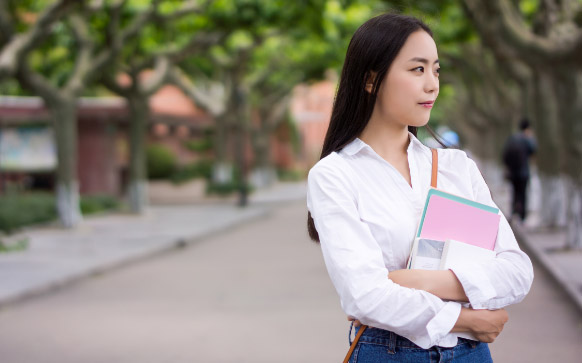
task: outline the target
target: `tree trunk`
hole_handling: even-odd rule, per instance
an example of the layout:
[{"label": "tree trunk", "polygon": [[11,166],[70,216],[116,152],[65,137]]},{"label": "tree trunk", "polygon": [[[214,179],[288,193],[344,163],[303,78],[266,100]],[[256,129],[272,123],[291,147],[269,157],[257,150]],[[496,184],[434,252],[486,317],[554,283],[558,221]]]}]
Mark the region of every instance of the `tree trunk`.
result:
[{"label": "tree trunk", "polygon": [[248,175],[246,155],[246,147],[248,123],[248,96],[246,91],[240,81],[240,76],[236,75],[232,95],[233,115],[234,143],[234,147],[236,170],[235,180],[238,187],[238,207],[245,207],[248,203]]},{"label": "tree trunk", "polygon": [[[268,126],[262,124],[255,132],[253,139],[253,148],[255,156],[255,160],[254,169],[252,175],[252,182],[255,187],[262,188],[272,185],[276,179],[276,172],[271,164],[270,155],[270,134]],[[266,120],[261,120],[261,123],[266,123]]]},{"label": "tree trunk", "polygon": [[247,105],[247,95],[240,84],[237,81],[234,88],[234,100],[235,118],[234,122],[235,140],[235,159],[237,167],[237,174],[235,178],[238,186],[239,199],[238,200],[238,206],[243,207],[248,204],[248,177],[246,155],[246,134],[248,122],[247,118],[248,116],[246,111]]},{"label": "tree trunk", "polygon": [[130,113],[130,130],[129,134],[130,146],[130,155],[129,174],[128,197],[131,212],[140,214],[144,212],[148,204],[147,193],[147,181],[146,150],[145,152],[147,130],[150,112],[149,111],[148,98],[138,93],[135,93],[127,97]]},{"label": "tree trunk", "polygon": [[561,133],[564,150],[563,168],[567,176],[567,198],[568,202],[567,235],[567,247],[574,249],[582,248],[582,124],[582,70],[573,71],[571,67],[566,65],[556,70],[557,75],[555,92],[559,103],[560,118],[562,122]]},{"label": "tree trunk", "polygon": [[557,175],[547,175],[540,171],[538,175],[539,177],[541,188],[541,200],[539,214],[539,226],[547,228],[554,228],[563,227],[566,223],[566,191],[566,183],[564,177]]},{"label": "tree trunk", "polygon": [[214,141],[214,160],[212,176],[212,182],[218,184],[227,184],[231,182],[233,178],[232,173],[232,165],[227,159],[228,136],[227,129],[228,125],[227,114],[223,113],[215,118]]},{"label": "tree trunk", "polygon": [[534,97],[533,107],[535,112],[532,118],[539,151],[535,154],[540,177],[542,196],[540,215],[540,225],[546,227],[555,227],[560,226],[561,222],[560,218],[565,210],[566,202],[563,197],[563,181],[561,177],[561,171],[562,167],[560,163],[561,158],[560,147],[558,103],[555,92],[553,75],[541,69],[535,69],[533,97]]},{"label": "tree trunk", "polygon": [[567,219],[567,223],[566,246],[571,249],[582,249],[582,185],[576,182],[572,178],[567,178],[567,193],[569,201]]},{"label": "tree trunk", "polygon": [[77,177],[77,142],[78,136],[77,125],[76,98],[72,96],[63,96],[47,105],[53,117],[53,123],[55,130],[55,135],[57,151],[57,158],[58,162],[56,174],[56,200],[58,215],[63,226],[67,228],[72,228],[78,225],[82,220],[79,204],[80,200],[79,191],[79,183]]}]

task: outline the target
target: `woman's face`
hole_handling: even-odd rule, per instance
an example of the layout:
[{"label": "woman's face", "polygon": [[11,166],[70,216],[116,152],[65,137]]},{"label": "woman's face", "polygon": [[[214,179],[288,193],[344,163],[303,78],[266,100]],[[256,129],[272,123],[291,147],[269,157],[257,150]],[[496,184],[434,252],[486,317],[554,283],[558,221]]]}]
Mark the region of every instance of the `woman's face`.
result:
[{"label": "woman's face", "polygon": [[374,111],[383,121],[408,126],[423,126],[427,124],[433,104],[439,94],[439,63],[436,45],[432,37],[422,29],[411,34],[392,63],[379,90]]}]

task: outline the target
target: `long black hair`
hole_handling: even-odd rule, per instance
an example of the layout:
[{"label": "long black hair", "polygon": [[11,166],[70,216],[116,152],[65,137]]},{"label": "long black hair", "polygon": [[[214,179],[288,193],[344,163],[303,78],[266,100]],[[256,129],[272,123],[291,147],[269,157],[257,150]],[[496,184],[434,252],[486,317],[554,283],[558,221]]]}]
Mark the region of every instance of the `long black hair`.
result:
[{"label": "long black hair", "polygon": [[[374,107],[379,89],[393,61],[411,34],[416,31],[423,30],[432,37],[432,32],[428,26],[418,19],[410,16],[395,14],[382,14],[367,21],[359,27],[353,36],[349,44],[339,83],[337,94],[334,101],[330,123],[326,134],[320,159],[325,157],[334,151],[338,151],[359,136],[370,120]],[[310,213],[308,213],[308,233],[312,240],[319,242],[319,236]],[[373,84],[371,92],[366,91],[366,84],[373,79]],[[417,136],[417,127],[408,126],[409,131]]]}]

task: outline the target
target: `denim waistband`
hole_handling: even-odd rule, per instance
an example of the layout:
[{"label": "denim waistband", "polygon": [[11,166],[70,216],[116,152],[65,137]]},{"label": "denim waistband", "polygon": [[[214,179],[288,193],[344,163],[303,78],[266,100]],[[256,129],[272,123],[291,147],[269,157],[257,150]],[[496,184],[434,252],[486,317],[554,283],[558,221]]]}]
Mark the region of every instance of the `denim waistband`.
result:
[{"label": "denim waistband", "polygon": [[408,348],[421,348],[408,339],[390,331],[372,327],[368,327],[364,332],[360,338],[361,342],[384,345],[393,348],[397,347]]},{"label": "denim waistband", "polygon": [[[397,347],[404,348],[423,349],[408,339],[395,333],[390,331],[372,327],[368,327],[364,332],[360,338],[360,342],[375,344],[386,346],[393,351]],[[473,347],[477,345],[479,342],[461,338],[459,338],[458,344],[468,344]]]}]

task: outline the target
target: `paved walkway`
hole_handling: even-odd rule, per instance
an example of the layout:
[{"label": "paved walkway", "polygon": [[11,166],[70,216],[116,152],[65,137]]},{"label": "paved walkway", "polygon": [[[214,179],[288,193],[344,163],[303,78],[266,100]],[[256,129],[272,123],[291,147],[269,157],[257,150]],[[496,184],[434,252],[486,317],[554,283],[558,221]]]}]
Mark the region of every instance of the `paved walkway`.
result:
[{"label": "paved walkway", "polygon": [[[210,236],[184,248],[169,251],[109,273],[94,276],[57,292],[26,300],[0,310],[0,362],[5,363],[101,363],[105,362],[146,363],[173,362],[236,363],[339,362],[346,350],[348,325],[324,265],[319,246],[308,240],[305,228],[306,211],[304,200],[270,205],[266,216]],[[582,355],[582,317],[556,285],[534,264],[536,277],[530,293],[520,304],[508,307],[510,322],[491,348],[494,362],[528,363],[533,362],[577,362]]]},{"label": "paved walkway", "polygon": [[55,227],[43,227],[32,229],[22,234],[29,238],[29,246],[25,251],[0,254],[0,307],[31,296],[58,288],[80,279],[196,241],[213,234],[266,215],[270,208],[268,203],[304,198],[306,186],[302,183],[280,183],[273,187],[261,191],[250,197],[250,206],[246,208],[237,208],[231,200],[220,203],[216,203],[181,206],[152,206],[144,216],[117,214],[86,218],[79,228],[68,230]]},{"label": "paved walkway", "polygon": [[[26,251],[0,254],[0,306],[63,286],[76,280],[192,242],[212,234],[265,215],[270,208],[270,203],[303,199],[305,195],[305,183],[280,183],[275,186],[258,192],[251,196],[249,208],[238,208],[233,206],[233,200],[217,203],[191,205],[151,207],[143,217],[119,214],[87,218],[79,228],[74,230],[65,230],[53,227],[38,228],[25,233],[29,238],[29,247]],[[562,287],[582,312],[582,251],[567,251],[563,250],[565,237],[563,230],[542,231],[514,224],[513,228],[520,242],[530,255],[538,261]],[[491,174],[488,181],[498,204],[507,215],[509,206],[509,188]]]}]

